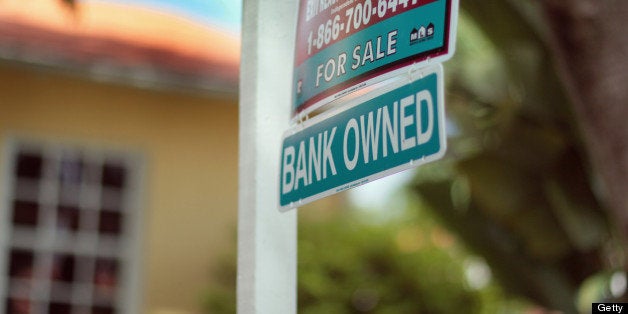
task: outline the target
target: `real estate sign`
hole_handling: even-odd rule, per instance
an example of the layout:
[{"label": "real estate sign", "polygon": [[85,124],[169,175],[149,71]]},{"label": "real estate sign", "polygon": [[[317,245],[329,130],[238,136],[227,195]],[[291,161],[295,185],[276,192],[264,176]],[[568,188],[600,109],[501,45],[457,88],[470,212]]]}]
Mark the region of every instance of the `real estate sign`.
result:
[{"label": "real estate sign", "polygon": [[293,118],[306,114],[333,100],[373,83],[385,80],[413,68],[419,68],[430,62],[441,62],[451,57],[454,51],[458,4],[458,0],[301,0],[298,19],[293,84]]},{"label": "real estate sign", "polygon": [[444,124],[444,100],[442,67],[439,63],[416,73],[416,79],[409,76],[399,77],[370,93],[355,99],[346,105],[334,110],[328,111],[293,127],[283,135],[280,172],[280,206],[283,211],[306,203],[439,158],[444,154],[446,147]]}]

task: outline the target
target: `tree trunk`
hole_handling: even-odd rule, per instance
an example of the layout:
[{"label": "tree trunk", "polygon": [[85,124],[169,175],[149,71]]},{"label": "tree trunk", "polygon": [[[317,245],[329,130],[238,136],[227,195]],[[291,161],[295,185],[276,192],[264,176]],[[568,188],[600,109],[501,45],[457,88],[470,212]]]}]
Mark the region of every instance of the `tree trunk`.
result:
[{"label": "tree trunk", "polygon": [[575,107],[575,111],[585,140],[594,169],[600,183],[599,191],[609,210],[626,245],[628,237],[628,128],[626,124],[628,117],[628,34],[626,34],[626,24],[628,20],[628,1],[622,0],[546,0],[542,5],[550,30],[550,47],[555,57],[555,63]]}]

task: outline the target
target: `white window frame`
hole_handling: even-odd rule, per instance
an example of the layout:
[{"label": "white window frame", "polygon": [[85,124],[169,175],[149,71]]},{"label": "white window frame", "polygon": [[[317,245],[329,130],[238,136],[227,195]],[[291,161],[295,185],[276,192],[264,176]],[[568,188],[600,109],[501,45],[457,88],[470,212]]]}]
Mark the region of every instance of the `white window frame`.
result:
[{"label": "white window frame", "polygon": [[[0,312],[5,311],[7,306],[6,301],[9,294],[9,276],[8,271],[11,249],[16,242],[12,235],[13,229],[11,214],[17,177],[15,174],[16,162],[20,149],[27,147],[40,152],[42,157],[55,159],[54,165],[58,165],[62,154],[72,152],[81,154],[83,160],[104,165],[105,159],[111,158],[119,161],[125,165],[127,179],[125,188],[128,192],[123,202],[125,213],[117,253],[111,252],[118,260],[117,289],[114,303],[118,313],[129,314],[140,313],[142,309],[142,253],[143,209],[140,205],[144,194],[144,159],[141,154],[133,150],[104,147],[94,147],[94,145],[69,144],[64,142],[35,140],[11,136],[3,145],[0,174]],[[49,255],[66,252],[75,257],[81,255],[94,258],[106,256],[95,247],[72,245],[72,252],[65,248],[53,247],[53,241],[43,241],[48,243],[34,242],[31,249],[36,256],[39,251],[50,250]],[[91,237],[97,244],[101,237],[96,227],[87,237],[80,231],[74,235],[75,239],[83,237],[79,242],[85,243]],[[57,232],[54,225],[41,227],[39,222],[37,227],[37,231]],[[45,193],[51,195],[51,192],[42,191],[37,202],[46,205]],[[49,288],[42,299],[46,303],[52,301]],[[77,301],[77,292],[73,291],[70,302]],[[95,305],[94,300],[89,300],[86,305]],[[54,201],[47,206],[59,205]],[[46,171],[45,162],[42,171]],[[102,190],[101,183],[98,189]]]}]

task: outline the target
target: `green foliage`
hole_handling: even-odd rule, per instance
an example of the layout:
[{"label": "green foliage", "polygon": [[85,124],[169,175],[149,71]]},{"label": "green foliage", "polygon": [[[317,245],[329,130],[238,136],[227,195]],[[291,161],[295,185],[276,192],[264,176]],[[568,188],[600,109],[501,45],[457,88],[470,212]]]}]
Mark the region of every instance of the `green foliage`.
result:
[{"label": "green foliage", "polygon": [[[463,268],[457,252],[438,247],[430,238],[429,232],[412,225],[402,226],[393,223],[385,225],[368,225],[359,222],[359,218],[346,214],[332,220],[311,223],[301,222],[300,227],[298,272],[299,276],[298,292],[300,313],[458,313],[462,309],[469,313],[478,313],[482,305],[480,293],[465,286]],[[440,229],[433,236],[445,246],[453,246],[453,240]]]},{"label": "green foliage", "polygon": [[[363,212],[339,210],[328,219],[300,219],[298,247],[298,313],[315,314],[371,313],[391,314],[446,313],[517,313],[529,305],[505,296],[497,286],[491,284],[474,287],[470,285],[465,274],[468,269],[469,261],[478,259],[470,254],[445,230],[423,211],[416,210],[388,222],[374,224]],[[235,257],[224,259],[222,266],[213,271],[218,278],[204,296],[204,306],[207,313],[235,313]]]},{"label": "green foliage", "polygon": [[218,262],[216,268],[212,269],[212,277],[214,280],[210,284],[202,296],[202,304],[203,308],[206,313],[236,313],[236,289],[237,267],[235,241],[233,241],[233,249]]},{"label": "green foliage", "polygon": [[447,64],[448,90],[447,99],[450,128],[456,131],[450,133],[448,158],[422,168],[413,188],[422,201],[455,233],[472,249],[483,256],[504,288],[511,293],[526,297],[545,307],[571,313],[575,312],[579,288],[587,278],[619,266],[610,257],[621,254],[622,249],[613,244],[606,210],[595,191],[595,182],[568,101],[551,64],[548,49],[539,37],[543,25],[528,23],[536,13],[527,6],[520,6],[507,1],[483,2],[461,2],[464,12],[460,15],[459,42],[456,57]]}]

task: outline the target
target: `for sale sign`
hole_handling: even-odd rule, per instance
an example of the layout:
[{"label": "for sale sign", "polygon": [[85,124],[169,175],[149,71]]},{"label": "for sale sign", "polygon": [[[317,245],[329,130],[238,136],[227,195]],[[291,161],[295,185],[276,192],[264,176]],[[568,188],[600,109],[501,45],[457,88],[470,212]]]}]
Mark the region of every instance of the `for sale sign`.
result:
[{"label": "for sale sign", "polygon": [[293,117],[310,112],[329,102],[361,88],[384,80],[414,68],[419,68],[428,63],[443,61],[453,56],[458,6],[458,0],[301,0],[295,52],[295,65],[293,85]]}]

